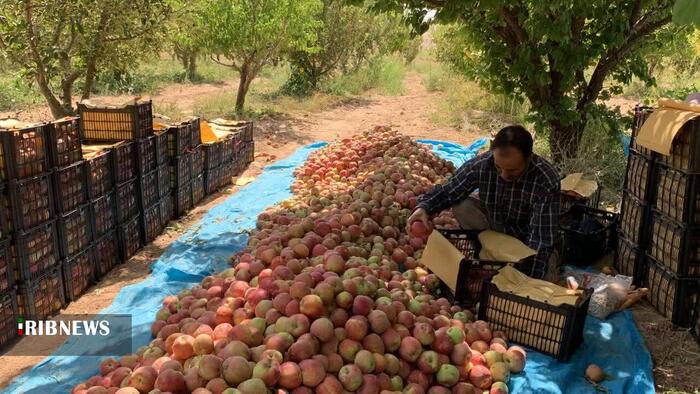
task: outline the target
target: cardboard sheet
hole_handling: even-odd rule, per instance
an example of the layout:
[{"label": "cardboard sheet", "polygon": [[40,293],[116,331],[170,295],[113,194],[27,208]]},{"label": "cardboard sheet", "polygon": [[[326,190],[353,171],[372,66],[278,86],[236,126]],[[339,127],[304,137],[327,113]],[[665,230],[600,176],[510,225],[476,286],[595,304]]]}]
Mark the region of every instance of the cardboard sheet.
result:
[{"label": "cardboard sheet", "polygon": [[481,247],[479,258],[483,260],[499,261],[504,262],[518,262],[528,257],[535,255],[536,251],[530,248],[517,238],[505,234],[489,230],[480,232],[478,236]]},{"label": "cardboard sheet", "polygon": [[700,115],[700,105],[691,104],[687,103],[669,100],[659,100],[659,108],[653,112],[642,126],[636,140],[637,144],[664,155],[670,155],[673,140],[684,124]]},{"label": "cardboard sheet", "polygon": [[432,231],[422,255],[420,261],[424,265],[428,268],[435,274],[454,292],[456,291],[457,280],[461,261],[464,257],[462,253],[448,240],[438,231]]},{"label": "cardboard sheet", "polygon": [[587,180],[583,179],[583,173],[571,173],[561,181],[561,191],[571,191],[583,197],[590,197],[598,188],[598,183],[594,180]]},{"label": "cardboard sheet", "polygon": [[531,278],[509,265],[499,269],[499,273],[493,277],[492,282],[502,291],[508,292],[542,302],[546,302],[555,305],[567,304],[571,305],[575,305],[581,293],[581,290],[571,290],[543,280]]}]

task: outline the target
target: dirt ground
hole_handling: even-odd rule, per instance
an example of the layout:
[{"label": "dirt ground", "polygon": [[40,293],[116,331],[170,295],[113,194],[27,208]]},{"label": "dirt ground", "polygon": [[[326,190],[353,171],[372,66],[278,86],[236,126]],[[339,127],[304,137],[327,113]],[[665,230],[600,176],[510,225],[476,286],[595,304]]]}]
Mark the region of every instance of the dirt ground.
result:
[{"label": "dirt ground", "polygon": [[[368,95],[319,113],[292,113],[280,116],[264,118],[257,121],[255,131],[256,159],[242,176],[256,176],[267,163],[287,156],[303,145],[316,141],[329,141],[379,125],[388,125],[413,138],[428,138],[468,144],[481,136],[434,125],[430,120],[443,93],[426,91],[419,74],[408,73],[405,82],[405,94],[401,96]],[[700,349],[688,332],[675,329],[649,306],[643,303],[634,308],[633,313],[654,361],[654,375],[658,392],[700,392]],[[70,304],[62,313],[67,314],[94,313],[109,305],[122,287],[140,281],[149,274],[151,263],[185,230],[196,223],[203,213],[237,191],[237,185],[209,198],[185,218],[171,224],[167,231],[126,263],[117,267],[78,300]],[[231,91],[234,81],[221,84],[175,84],[164,89],[152,99],[162,105],[175,105],[184,113],[190,112],[196,99],[216,92]],[[61,343],[30,343],[25,339],[0,356],[0,387],[6,386],[12,378],[41,361],[42,357],[11,356],[24,346],[40,346],[54,349]],[[40,108],[20,113],[0,113],[0,117],[17,116],[24,120],[40,120],[50,118],[47,109]]]}]

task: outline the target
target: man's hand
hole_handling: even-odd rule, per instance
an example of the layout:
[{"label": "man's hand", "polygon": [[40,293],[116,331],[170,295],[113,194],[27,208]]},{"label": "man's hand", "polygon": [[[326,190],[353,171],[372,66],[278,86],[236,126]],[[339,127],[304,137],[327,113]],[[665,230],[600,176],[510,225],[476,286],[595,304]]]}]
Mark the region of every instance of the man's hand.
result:
[{"label": "man's hand", "polygon": [[424,224],[426,229],[430,229],[430,224],[428,215],[425,209],[421,208],[417,208],[410,216],[407,221],[407,228],[406,230],[409,235],[411,234],[411,227],[414,222],[419,221]]}]

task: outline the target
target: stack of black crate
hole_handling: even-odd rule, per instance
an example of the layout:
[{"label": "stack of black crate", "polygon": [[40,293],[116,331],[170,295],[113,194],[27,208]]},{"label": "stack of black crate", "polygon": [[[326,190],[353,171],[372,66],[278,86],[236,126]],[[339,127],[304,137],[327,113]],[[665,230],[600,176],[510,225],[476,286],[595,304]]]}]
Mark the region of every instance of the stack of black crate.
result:
[{"label": "stack of black crate", "polygon": [[170,126],[166,129],[168,142],[168,155],[170,163],[170,187],[172,191],[173,203],[173,218],[180,218],[193,208],[195,204],[202,200],[204,196],[204,178],[203,174],[204,160],[204,151],[201,146],[200,122],[198,117]]},{"label": "stack of black crate", "polygon": [[245,122],[245,127],[242,133],[242,141],[240,151],[241,158],[239,161],[240,167],[237,171],[238,174],[248,167],[248,165],[254,161],[254,154],[255,152],[253,134],[254,126],[253,122]]},{"label": "stack of black crate", "polygon": [[52,123],[49,129],[48,149],[50,165],[53,171],[53,199],[57,215],[59,246],[60,256],[62,260],[62,270],[65,289],[66,301],[72,301],[78,298],[94,281],[94,267],[92,246],[93,236],[91,211],[89,201],[86,164],[83,158],[80,134],[80,120],[77,116]]},{"label": "stack of black crate", "polygon": [[[648,301],[661,313],[677,325],[685,327],[689,326],[700,295],[700,120],[691,120],[682,127],[673,142],[670,155],[663,155],[637,147],[638,156],[643,154],[644,162],[639,158],[635,164],[631,151],[628,169],[628,187],[623,197],[622,216],[627,218],[640,217],[638,225],[633,219],[622,220],[622,231],[631,247],[627,247],[621,242],[618,246],[618,259],[621,268],[628,266],[632,253],[626,249],[634,250],[636,257],[634,274],[636,281],[649,288]],[[651,109],[639,109],[637,117],[639,126],[650,113]],[[639,200],[630,200],[629,194],[635,189]],[[631,178],[634,171],[644,174]],[[637,179],[638,184],[634,187],[630,179]],[[637,235],[637,245],[630,237]],[[629,223],[625,234],[625,223]]]},{"label": "stack of black crate", "polygon": [[151,100],[117,107],[102,107],[79,104],[78,109],[82,119],[81,128],[83,140],[90,143],[101,143],[110,144],[112,168],[112,176],[115,184],[114,199],[116,219],[116,231],[120,260],[125,261],[135,254],[144,244],[143,226],[144,212],[158,201],[159,194],[158,189],[156,153],[156,140],[153,129],[152,106]]},{"label": "stack of black crate", "polygon": [[108,146],[101,146],[93,147],[84,146],[84,158],[86,167],[88,191],[91,212],[93,237],[93,255],[96,280],[100,279],[121,262],[119,254],[119,242],[117,232],[116,191],[113,170],[113,150]]},{"label": "stack of black crate", "polygon": [[[52,174],[49,163],[47,145],[51,124],[43,123],[24,127],[0,130],[0,180],[2,192],[0,196],[0,245],[0,299],[3,320],[12,318],[13,323],[18,316],[41,319],[54,315],[64,306],[65,300],[57,226],[52,189]],[[5,343],[15,337],[14,324],[3,324],[4,329],[0,333],[0,343]]]}]

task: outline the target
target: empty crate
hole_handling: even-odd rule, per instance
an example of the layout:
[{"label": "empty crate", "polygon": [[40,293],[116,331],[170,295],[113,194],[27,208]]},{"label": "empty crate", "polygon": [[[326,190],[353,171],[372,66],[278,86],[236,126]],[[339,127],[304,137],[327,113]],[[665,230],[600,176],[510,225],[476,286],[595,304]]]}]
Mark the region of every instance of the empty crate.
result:
[{"label": "empty crate", "polygon": [[83,104],[78,104],[78,111],[82,119],[81,126],[81,136],[85,141],[104,142],[111,142],[123,140],[141,139],[153,134],[152,102],[148,101],[131,104],[118,107],[104,106],[94,106]]},{"label": "empty crate", "polygon": [[147,174],[142,175],[138,180],[140,201],[140,207],[142,208],[149,207],[156,203],[159,199],[159,193],[158,188],[159,184],[158,179],[158,171],[154,170]]},{"label": "empty crate", "polygon": [[204,155],[204,151],[201,146],[193,147],[191,150],[192,172],[192,178],[193,178],[204,173],[204,162],[205,158]]},{"label": "empty crate", "polygon": [[174,200],[175,218],[178,218],[182,216],[192,209],[193,205],[191,183],[181,186],[174,191]]},{"label": "empty crate", "polygon": [[697,118],[686,122],[674,139],[671,148],[671,155],[658,155],[658,161],[665,165],[680,171],[688,173],[700,173],[700,122]]},{"label": "empty crate", "polygon": [[153,241],[161,232],[162,228],[161,221],[160,204],[157,203],[152,206],[143,210],[143,213],[141,217],[142,223],[142,230],[143,240],[144,244]]},{"label": "empty crate", "polygon": [[174,218],[174,204],[172,196],[167,196],[162,198],[159,204],[161,223],[163,228],[167,227],[168,223]]},{"label": "empty crate", "polygon": [[190,182],[192,175],[192,155],[183,155],[173,159],[172,163],[170,167],[170,185],[171,189],[176,189],[182,185],[188,184]]},{"label": "empty crate", "polygon": [[74,116],[65,118],[52,122],[48,129],[48,140],[49,160],[51,167],[64,167],[82,160],[82,150],[80,134],[80,118]]},{"label": "empty crate", "polygon": [[653,161],[631,148],[628,160],[626,177],[625,182],[625,187],[633,196],[642,201],[649,201],[650,193],[648,193],[652,186],[653,176],[652,178]]},{"label": "empty crate", "polygon": [[182,124],[170,126],[166,129],[167,137],[167,143],[168,157],[173,158],[185,154],[192,144],[192,131],[188,123],[182,123]]},{"label": "empty crate", "polygon": [[216,192],[220,186],[222,177],[223,170],[223,166],[222,166],[206,170],[204,179],[205,183],[205,193],[208,195],[212,194]]},{"label": "empty crate", "polygon": [[156,155],[156,161],[158,166],[161,166],[169,162],[168,151],[168,134],[165,130],[160,132],[157,132],[154,136],[154,140]]},{"label": "empty crate", "polygon": [[132,142],[125,141],[115,144],[112,148],[112,163],[113,161],[112,170],[115,183],[118,184],[132,180],[136,175],[136,151],[135,144]]},{"label": "empty crate", "polygon": [[222,142],[215,142],[204,144],[202,146],[204,153],[205,158],[204,163],[204,169],[211,169],[217,167],[221,164],[222,160],[223,152],[223,146],[224,146]]},{"label": "empty crate", "polygon": [[635,285],[639,285],[643,282],[644,269],[643,264],[645,263],[643,254],[637,246],[628,240],[622,237],[618,237],[615,258],[615,268],[620,274],[632,277]]},{"label": "empty crate", "polygon": [[192,202],[193,206],[199,204],[203,200],[205,196],[204,182],[204,178],[203,174],[193,178],[191,182],[192,194]]},{"label": "empty crate", "polygon": [[151,137],[135,141],[137,165],[138,174],[144,174],[153,171],[157,166],[157,162],[156,141],[155,137]]},{"label": "empty crate", "polygon": [[700,277],[700,228],[690,227],[686,225],[672,220],[655,212],[652,219],[649,246],[649,255],[676,274],[682,277],[689,276],[695,276]]},{"label": "empty crate", "polygon": [[17,303],[17,296],[14,290],[6,292],[0,294],[0,348],[2,348],[18,336],[17,328],[17,319],[19,315]]},{"label": "empty crate", "polygon": [[158,185],[158,189],[159,199],[170,195],[172,190],[171,187],[170,173],[170,169],[168,165],[161,165],[157,170]]},{"label": "empty crate", "polygon": [[15,277],[12,266],[12,255],[10,242],[9,240],[0,241],[0,294],[5,294],[14,288],[15,281]]}]

